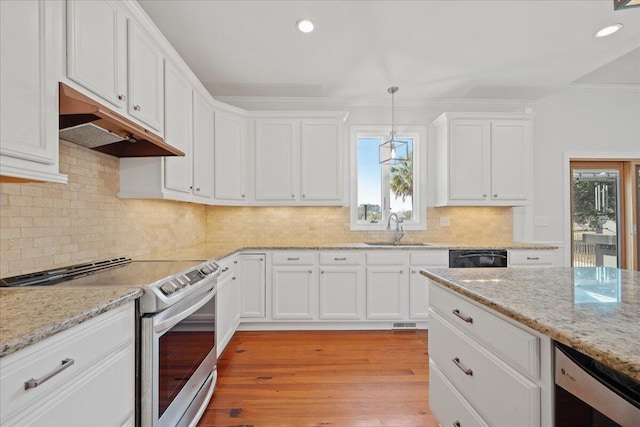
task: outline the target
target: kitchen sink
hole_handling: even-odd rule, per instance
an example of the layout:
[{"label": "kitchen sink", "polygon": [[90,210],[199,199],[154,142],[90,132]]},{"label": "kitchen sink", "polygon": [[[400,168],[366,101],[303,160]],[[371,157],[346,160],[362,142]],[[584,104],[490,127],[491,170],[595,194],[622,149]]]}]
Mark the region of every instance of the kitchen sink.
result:
[{"label": "kitchen sink", "polygon": [[366,242],[363,244],[371,246],[387,246],[394,247],[392,246],[413,247],[420,247],[433,246],[433,244],[429,243],[420,243],[402,242],[398,243],[386,242]]}]

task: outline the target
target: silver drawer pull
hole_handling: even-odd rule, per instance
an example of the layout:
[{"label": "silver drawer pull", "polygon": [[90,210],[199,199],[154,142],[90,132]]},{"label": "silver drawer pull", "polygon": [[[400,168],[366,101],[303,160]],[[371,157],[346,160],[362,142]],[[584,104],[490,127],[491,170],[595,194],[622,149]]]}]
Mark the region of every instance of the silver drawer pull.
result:
[{"label": "silver drawer pull", "polygon": [[348,259],[345,257],[335,257],[334,260],[337,261],[345,261]]},{"label": "silver drawer pull", "polygon": [[456,316],[468,323],[473,323],[473,318],[471,317],[465,316],[460,313],[459,309],[455,309],[451,312]]},{"label": "silver drawer pull", "polygon": [[459,421],[455,421],[453,424],[453,427],[461,427],[461,423]]},{"label": "silver drawer pull", "polygon": [[525,259],[530,260],[538,260],[541,258],[537,257],[528,257]]},{"label": "silver drawer pull", "polygon": [[297,261],[301,258],[297,257],[288,257],[287,260],[290,261]]},{"label": "silver drawer pull", "polygon": [[464,367],[460,361],[460,359],[456,357],[452,359],[453,363],[461,369],[466,375],[471,376],[473,375],[473,371],[471,369],[467,368]]},{"label": "silver drawer pull", "polygon": [[68,358],[63,360],[62,360],[61,364],[50,373],[38,379],[32,379],[25,381],[24,386],[26,390],[37,387],[47,381],[75,363],[74,359]]},{"label": "silver drawer pull", "polygon": [[229,270],[229,269],[228,267],[224,267],[221,271],[221,273],[223,273]]}]

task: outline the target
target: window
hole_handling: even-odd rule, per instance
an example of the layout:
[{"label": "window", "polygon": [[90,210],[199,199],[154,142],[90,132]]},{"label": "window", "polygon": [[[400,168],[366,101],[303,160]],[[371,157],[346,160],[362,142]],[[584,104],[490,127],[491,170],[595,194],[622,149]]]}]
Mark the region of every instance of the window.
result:
[{"label": "window", "polygon": [[408,161],[395,165],[379,164],[379,146],[389,138],[389,127],[351,127],[352,156],[351,211],[351,230],[385,230],[390,215],[395,212],[402,221],[405,230],[412,230],[426,229],[426,217],[424,203],[420,196],[420,189],[424,187],[421,170],[421,144],[425,143],[426,128],[420,127],[397,128],[397,138],[408,143]]}]

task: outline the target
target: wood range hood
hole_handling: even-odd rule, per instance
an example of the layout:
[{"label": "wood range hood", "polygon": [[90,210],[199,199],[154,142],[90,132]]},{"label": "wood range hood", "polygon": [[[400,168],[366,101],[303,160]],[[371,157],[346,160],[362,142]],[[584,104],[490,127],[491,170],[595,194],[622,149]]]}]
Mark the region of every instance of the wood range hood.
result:
[{"label": "wood range hood", "polygon": [[118,157],[146,157],[169,156],[185,156],[183,152],[164,142],[162,138],[116,112],[63,83],[59,83],[59,137],[64,140]]}]

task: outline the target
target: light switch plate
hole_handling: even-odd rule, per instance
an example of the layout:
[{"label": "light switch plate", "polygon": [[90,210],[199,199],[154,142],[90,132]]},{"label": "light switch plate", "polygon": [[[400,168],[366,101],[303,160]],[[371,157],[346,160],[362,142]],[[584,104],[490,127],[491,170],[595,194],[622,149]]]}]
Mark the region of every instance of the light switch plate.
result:
[{"label": "light switch plate", "polygon": [[534,225],[540,227],[544,227],[548,226],[549,217],[547,216],[538,216],[534,217]]},{"label": "light switch plate", "polygon": [[439,225],[442,227],[449,227],[450,223],[450,221],[449,217],[444,216],[440,216],[442,217],[439,217]]}]

